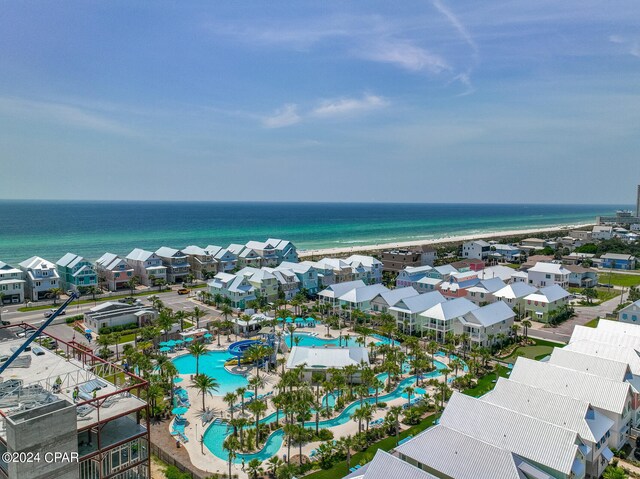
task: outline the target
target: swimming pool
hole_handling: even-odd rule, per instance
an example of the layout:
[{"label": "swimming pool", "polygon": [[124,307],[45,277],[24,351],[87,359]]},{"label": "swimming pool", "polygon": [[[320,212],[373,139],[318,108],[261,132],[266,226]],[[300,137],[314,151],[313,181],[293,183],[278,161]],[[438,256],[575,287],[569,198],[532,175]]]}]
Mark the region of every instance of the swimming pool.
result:
[{"label": "swimming pool", "polygon": [[[209,351],[209,353],[199,358],[199,372],[215,378],[219,385],[218,391],[214,391],[214,395],[221,396],[229,392],[233,392],[240,387],[246,387],[249,381],[243,376],[231,373],[226,370],[224,366],[225,362],[234,357],[225,351]],[[190,354],[175,357],[172,361],[180,374],[195,374],[196,370],[196,358]]]},{"label": "swimming pool", "polygon": [[[314,347],[322,347],[326,346],[333,347],[338,347],[340,343],[339,338],[327,339],[320,336],[312,335],[308,333],[294,332],[293,335],[294,340],[293,345],[295,345],[295,338],[299,338],[298,346]],[[378,344],[390,344],[392,340],[383,336],[377,335],[367,336],[366,343],[366,347],[372,341]],[[344,334],[341,343],[342,346],[356,347],[361,345],[357,341],[358,335],[354,334],[351,334],[347,342]],[[291,334],[287,333],[286,336],[286,344],[291,348],[292,346],[292,341]]]}]

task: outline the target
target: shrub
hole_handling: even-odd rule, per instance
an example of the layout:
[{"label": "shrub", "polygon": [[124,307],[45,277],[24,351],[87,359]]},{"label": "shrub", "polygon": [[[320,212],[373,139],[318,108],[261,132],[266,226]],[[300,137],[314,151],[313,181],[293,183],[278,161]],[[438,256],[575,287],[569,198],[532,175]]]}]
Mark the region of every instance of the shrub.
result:
[{"label": "shrub", "polygon": [[137,323],[130,323],[128,324],[120,325],[109,327],[103,327],[99,329],[99,334],[104,335],[116,332],[129,331],[139,328]]},{"label": "shrub", "polygon": [[166,479],[191,479],[192,475],[190,473],[181,471],[175,466],[171,465],[167,467],[168,468],[164,471]]},{"label": "shrub", "polygon": [[79,321],[83,319],[83,315],[75,315],[73,316],[67,317],[65,320],[66,324],[71,324],[77,321]]},{"label": "shrub", "polygon": [[330,440],[334,438],[334,435],[332,431],[328,429],[320,429],[317,435],[318,440],[322,441],[326,441]]}]

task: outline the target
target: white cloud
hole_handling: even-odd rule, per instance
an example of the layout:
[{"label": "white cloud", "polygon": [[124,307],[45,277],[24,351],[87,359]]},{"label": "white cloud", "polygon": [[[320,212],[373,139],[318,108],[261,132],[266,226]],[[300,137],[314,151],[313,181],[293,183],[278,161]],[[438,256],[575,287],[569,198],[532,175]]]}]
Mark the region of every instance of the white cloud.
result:
[{"label": "white cloud", "polygon": [[370,110],[387,106],[390,103],[382,97],[370,94],[366,94],[362,99],[352,98],[343,98],[323,101],[320,105],[311,111],[311,116],[322,117],[332,117],[345,115]]},{"label": "white cloud", "polygon": [[263,125],[268,128],[279,128],[292,125],[300,122],[302,119],[298,113],[296,104],[287,104],[275,111],[274,115],[267,117],[263,119]]},{"label": "white cloud", "polygon": [[475,41],[467,29],[453,12],[439,0],[434,0],[433,3],[434,7],[442,14],[446,17],[451,24],[459,34],[467,43],[472,49],[477,56],[479,49]]},{"label": "white cloud", "polygon": [[613,43],[620,44],[625,42],[625,38],[619,35],[614,34],[609,36],[609,41]]},{"label": "white cloud", "polygon": [[133,131],[117,122],[82,107],[60,103],[53,102],[37,101],[13,97],[0,97],[0,112],[6,112],[20,117],[50,122],[56,124],[114,134],[130,136],[135,135]]},{"label": "white cloud", "polygon": [[632,46],[629,53],[634,56],[640,58],[640,44],[636,42]]},{"label": "white cloud", "polygon": [[408,70],[415,72],[425,70],[436,74],[451,69],[445,59],[438,55],[434,54],[423,48],[414,45],[408,41],[390,40],[386,40],[367,45],[355,54],[364,59],[378,62],[394,64]]}]

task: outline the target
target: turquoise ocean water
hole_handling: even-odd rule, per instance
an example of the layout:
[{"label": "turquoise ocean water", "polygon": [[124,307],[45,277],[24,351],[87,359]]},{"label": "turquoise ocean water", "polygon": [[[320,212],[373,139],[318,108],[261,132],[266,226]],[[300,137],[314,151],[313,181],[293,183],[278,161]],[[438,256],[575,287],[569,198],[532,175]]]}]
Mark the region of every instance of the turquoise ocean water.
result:
[{"label": "turquoise ocean water", "polygon": [[232,242],[243,243],[250,239],[285,238],[292,241],[301,249],[343,247],[438,238],[446,236],[593,222],[596,215],[609,214],[622,206],[600,205],[394,204],[348,203],[233,203],[211,202],[121,202],[21,201],[1,200],[0,205],[0,261],[16,263],[36,254],[54,262],[67,252],[73,252],[95,260],[106,251],[126,255],[135,247],[154,250],[163,245],[179,248],[192,244],[203,246],[210,244],[225,246]]}]

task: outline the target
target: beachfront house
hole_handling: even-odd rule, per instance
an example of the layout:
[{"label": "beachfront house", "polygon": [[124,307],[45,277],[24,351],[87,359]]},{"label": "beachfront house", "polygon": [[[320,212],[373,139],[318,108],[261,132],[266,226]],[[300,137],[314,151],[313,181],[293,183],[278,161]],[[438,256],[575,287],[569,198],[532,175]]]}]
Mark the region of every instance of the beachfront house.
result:
[{"label": "beachfront house", "polygon": [[466,298],[475,304],[479,306],[495,302],[497,299],[493,294],[504,288],[506,284],[500,277],[495,277],[490,279],[481,280],[474,285],[466,289]]},{"label": "beachfront house", "polygon": [[68,253],[57,261],[56,266],[64,290],[75,290],[81,293],[92,287],[98,286],[98,277],[93,264],[79,255]]},{"label": "beachfront house", "polygon": [[186,281],[187,277],[190,273],[190,266],[186,255],[180,250],[168,247],[161,247],[154,253],[162,260],[162,264],[166,267],[166,272],[167,282],[172,283],[178,283]]},{"label": "beachfront house", "polygon": [[525,314],[533,320],[541,322],[547,322],[555,316],[563,306],[568,305],[571,294],[558,285],[554,284],[540,289],[536,292],[526,296],[524,299],[524,306]]},{"label": "beachfront house", "polygon": [[520,241],[520,246],[524,249],[534,250],[543,249],[549,245],[548,241],[543,239],[537,238],[527,238]]},{"label": "beachfront house", "polygon": [[299,289],[307,292],[307,294],[314,295],[318,293],[320,285],[320,278],[317,269],[308,262],[298,263],[294,262],[284,261],[275,270],[288,270],[293,272],[297,276],[299,283]]},{"label": "beachfront house", "polygon": [[242,309],[246,308],[246,303],[256,299],[256,289],[244,275],[225,273],[217,273],[214,277],[208,284],[209,293],[215,296],[219,294],[224,298],[228,298],[232,307]]},{"label": "beachfront house", "polygon": [[264,268],[271,272],[275,277],[278,283],[278,288],[279,294],[284,296],[285,300],[292,300],[300,291],[300,281],[295,272],[290,269],[282,269]]},{"label": "beachfront house", "polygon": [[230,273],[236,269],[237,265],[237,255],[225,248],[219,246],[213,245],[209,245],[204,249],[212,255],[214,260],[216,264],[216,271],[217,273],[221,272]]},{"label": "beachfront house", "polygon": [[511,329],[514,323],[515,313],[507,304],[501,301],[497,301],[488,305],[474,309],[463,315],[459,318],[459,322],[454,323],[454,330],[455,334],[467,334],[471,345],[476,345],[482,347],[489,347],[500,341],[500,335],[510,336],[512,334]]},{"label": "beachfront house", "polygon": [[274,246],[277,259],[277,265],[286,262],[297,263],[299,259],[296,246],[291,242],[287,240],[270,238],[266,241]]},{"label": "beachfront house", "polygon": [[398,288],[379,293],[372,299],[370,303],[372,311],[378,313],[384,313],[388,312],[389,308],[393,307],[403,299],[410,297],[420,295],[413,287],[406,287],[404,288]]},{"label": "beachfront house", "polygon": [[[347,282],[353,281],[358,279],[362,280],[362,278],[354,278],[351,265],[342,259],[334,258],[330,258],[326,257],[318,261],[316,267],[322,270],[326,271],[330,270],[333,283],[328,284]],[[318,273],[324,276],[326,273]],[[326,283],[322,282],[324,286]]]},{"label": "beachfront house", "polygon": [[140,280],[141,284],[148,286],[154,286],[156,281],[167,282],[167,268],[163,263],[162,259],[155,253],[138,248],[136,248],[129,253],[126,257],[127,262],[133,267],[134,273]]},{"label": "beachfront house", "polygon": [[330,306],[333,312],[338,312],[340,308],[340,304],[339,297],[354,289],[366,286],[364,282],[360,280],[352,281],[332,284],[323,290],[318,294],[320,303]]},{"label": "beachfront house", "polygon": [[482,260],[487,260],[490,254],[490,244],[483,240],[474,240],[463,243],[462,248],[462,258],[472,258]]},{"label": "beachfront house", "polygon": [[443,265],[434,267],[426,273],[426,276],[430,278],[437,279],[444,281],[448,280],[451,274],[460,272],[454,266],[447,264]]},{"label": "beachfront house", "polygon": [[498,261],[514,262],[519,261],[523,253],[521,249],[515,246],[508,244],[492,244],[491,246],[490,257]]},{"label": "beachfront house", "polygon": [[214,276],[217,271],[217,262],[212,253],[208,250],[195,245],[189,245],[180,251],[187,256],[187,260],[189,264],[191,273],[197,280],[205,280]]},{"label": "beachfront house", "polygon": [[598,282],[598,273],[591,269],[575,264],[569,264],[564,266],[570,273],[568,281],[568,285],[571,287],[588,288],[597,286]]},{"label": "beachfront house", "polygon": [[331,374],[327,372],[330,368],[343,369],[348,366],[358,366],[358,371],[346,378],[347,382],[357,384],[361,383],[360,366],[369,366],[369,359],[367,347],[343,347],[333,348],[293,346],[286,363],[286,369],[292,370],[302,365],[303,380],[310,382],[314,373],[320,373],[324,374],[327,380],[331,380]]},{"label": "beachfront house", "polygon": [[600,263],[599,267],[605,269],[611,269],[632,270],[636,268],[636,257],[628,254],[607,253],[600,256]]},{"label": "beachfront house", "polygon": [[126,260],[113,253],[104,253],[96,262],[96,270],[100,284],[104,288],[110,291],[114,291],[129,288],[128,282],[134,278],[135,272],[134,268],[128,264]]},{"label": "beachfront house", "polygon": [[477,306],[465,298],[458,298],[437,304],[417,316],[416,330],[424,334],[432,334],[437,342],[444,343],[447,333],[454,333],[457,328],[456,323],[461,321],[462,316],[478,308]]},{"label": "beachfront house", "polygon": [[227,249],[229,251],[236,256],[237,260],[237,267],[242,268],[247,267],[260,268],[262,264],[262,259],[258,253],[252,249],[248,248],[244,245],[238,244],[230,244]]},{"label": "beachfront house", "polygon": [[537,262],[533,267],[527,270],[529,284],[537,288],[541,288],[555,284],[565,288],[569,286],[569,277],[571,272],[561,264],[541,262]]},{"label": "beachfront house", "polygon": [[139,302],[132,305],[127,303],[117,302],[104,302],[92,308],[84,314],[84,323],[86,327],[98,333],[101,328],[135,324],[139,327],[150,324],[154,321],[158,314],[152,307],[146,306]]},{"label": "beachfront house", "polygon": [[417,267],[422,265],[422,253],[416,250],[402,249],[392,249],[390,250],[386,250],[381,253],[381,260],[383,264],[383,271],[400,272],[408,267]]},{"label": "beachfront house", "polygon": [[640,300],[639,300],[621,309],[618,314],[618,321],[622,322],[634,324],[640,324]]},{"label": "beachfront house", "polygon": [[237,276],[243,276],[254,288],[254,296],[264,298],[267,302],[272,302],[278,299],[279,283],[276,277],[269,268],[261,268],[245,267],[236,273]]},{"label": "beachfront house", "polygon": [[402,299],[393,306],[389,307],[388,312],[395,318],[397,328],[407,334],[411,334],[416,331],[417,318],[419,314],[438,304],[446,301],[446,298],[438,291],[434,291],[428,293],[420,294],[416,296],[410,296]]},{"label": "beachfront house", "polygon": [[396,288],[407,287],[416,287],[418,281],[426,276],[427,272],[431,270],[433,266],[425,265],[426,266],[407,267],[400,271],[396,279]]},{"label": "beachfront house", "polygon": [[5,304],[16,304],[24,302],[25,281],[23,278],[23,274],[22,270],[11,266],[4,262],[0,261],[0,305]]},{"label": "beachfront house", "polygon": [[50,298],[51,296],[50,289],[57,289],[61,287],[59,274],[54,264],[38,256],[34,256],[18,264],[19,268],[23,271],[26,281],[25,296],[33,301],[38,301]]},{"label": "beachfront house", "polygon": [[604,240],[609,240],[614,236],[614,231],[612,226],[600,225],[595,225],[591,233],[591,239],[600,241]]},{"label": "beachfront house", "polygon": [[275,267],[284,261],[293,262],[298,262],[298,257],[296,247],[288,240],[270,238],[265,241],[248,241],[245,245],[237,244],[232,244],[226,249],[237,257],[237,267],[253,267],[257,268],[264,267]]}]

